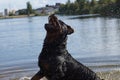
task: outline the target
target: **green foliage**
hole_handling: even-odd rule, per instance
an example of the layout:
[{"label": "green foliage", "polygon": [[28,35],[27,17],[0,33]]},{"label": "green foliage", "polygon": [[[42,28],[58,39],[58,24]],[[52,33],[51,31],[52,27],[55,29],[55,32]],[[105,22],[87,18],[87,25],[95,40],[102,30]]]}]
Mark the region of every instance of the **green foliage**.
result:
[{"label": "green foliage", "polygon": [[22,10],[18,10],[20,16],[21,15],[27,15],[27,9],[20,9]]},{"label": "green foliage", "polygon": [[13,16],[15,15],[11,12],[9,12],[9,16]]},{"label": "green foliage", "polygon": [[90,6],[93,7],[96,5],[96,0],[93,0],[90,2]]},{"label": "green foliage", "polygon": [[[68,0],[66,4],[61,5],[61,7],[59,9],[59,14],[62,14],[73,15],[87,13],[89,13],[89,9],[86,7],[88,6],[84,7],[85,5],[85,0],[77,0],[73,3],[70,2],[70,0]],[[81,4],[81,5],[80,6],[80,4]]]},{"label": "green foliage", "polygon": [[110,0],[111,2],[101,8],[101,10],[100,10],[102,15],[109,16],[111,16],[120,17],[120,0]]},{"label": "green foliage", "polygon": [[95,14],[110,15],[120,15],[120,0],[90,0],[92,1],[88,0],[75,0],[75,2],[71,3],[70,0],[69,0],[65,3],[67,4],[60,5],[62,6],[59,8],[59,12],[57,13],[62,14],[71,15],[75,15],[78,14],[76,15],[85,14]]},{"label": "green foliage", "polygon": [[32,6],[29,1],[28,3],[27,1],[27,11],[28,17],[32,12],[33,14]]},{"label": "green foliage", "polygon": [[68,0],[66,4],[61,5],[61,7],[59,9],[59,14],[63,14],[72,15],[85,14],[89,14],[90,10],[89,11],[90,7],[90,2],[86,0],[77,0],[73,3],[70,2],[70,0]]}]

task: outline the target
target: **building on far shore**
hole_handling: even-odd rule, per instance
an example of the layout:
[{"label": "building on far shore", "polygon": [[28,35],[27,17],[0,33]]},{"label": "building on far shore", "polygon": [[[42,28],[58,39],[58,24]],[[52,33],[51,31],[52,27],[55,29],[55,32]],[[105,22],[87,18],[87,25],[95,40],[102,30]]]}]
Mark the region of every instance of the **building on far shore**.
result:
[{"label": "building on far shore", "polygon": [[8,14],[8,9],[4,9],[4,16],[8,16],[9,12]]},{"label": "building on far shore", "polygon": [[3,17],[3,12],[0,12],[0,17]]},{"label": "building on far shore", "polygon": [[[54,5],[47,5],[44,7],[39,8],[32,10],[35,12],[32,14],[39,15],[39,14],[42,15],[40,14],[47,15],[52,14],[58,11],[61,5],[61,3],[57,3]],[[15,16],[20,15],[26,15],[27,13],[27,9],[22,9],[18,10],[14,12]]]},{"label": "building on far shore", "polygon": [[10,10],[9,13],[9,15],[15,15],[16,10]]},{"label": "building on far shore", "polygon": [[60,3],[56,3],[56,5],[47,5],[44,7],[36,9],[35,12],[37,14],[50,14],[54,13],[59,10],[59,8],[61,4]]},{"label": "building on far shore", "polygon": [[61,4],[62,3],[56,3],[55,7],[56,6],[58,8],[60,8]]}]

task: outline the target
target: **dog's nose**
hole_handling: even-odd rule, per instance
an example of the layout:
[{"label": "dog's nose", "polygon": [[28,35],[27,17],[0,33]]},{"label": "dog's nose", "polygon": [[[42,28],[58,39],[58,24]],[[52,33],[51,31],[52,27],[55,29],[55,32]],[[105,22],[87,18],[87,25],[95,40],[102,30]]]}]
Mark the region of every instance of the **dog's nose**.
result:
[{"label": "dog's nose", "polygon": [[55,27],[50,24],[45,24],[45,28],[47,32],[50,32],[56,29],[53,28]]},{"label": "dog's nose", "polygon": [[50,24],[45,24],[45,28],[47,31],[50,27]]}]

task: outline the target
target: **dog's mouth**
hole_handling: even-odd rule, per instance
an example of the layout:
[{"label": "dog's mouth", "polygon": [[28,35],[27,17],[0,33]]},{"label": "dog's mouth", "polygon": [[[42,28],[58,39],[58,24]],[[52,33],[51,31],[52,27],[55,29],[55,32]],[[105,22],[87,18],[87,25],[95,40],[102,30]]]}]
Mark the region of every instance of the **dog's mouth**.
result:
[{"label": "dog's mouth", "polygon": [[45,23],[45,28],[47,32],[52,33],[57,33],[61,34],[65,32],[68,34],[68,35],[73,33],[75,31],[71,28],[72,27],[66,24],[62,21],[57,19],[57,17],[53,14],[54,15],[50,15],[48,19],[48,23],[46,25]]},{"label": "dog's mouth", "polygon": [[54,32],[60,30],[60,26],[61,27],[58,20],[56,16],[52,15],[50,17],[49,15],[48,23],[45,24],[45,28],[47,32]]}]

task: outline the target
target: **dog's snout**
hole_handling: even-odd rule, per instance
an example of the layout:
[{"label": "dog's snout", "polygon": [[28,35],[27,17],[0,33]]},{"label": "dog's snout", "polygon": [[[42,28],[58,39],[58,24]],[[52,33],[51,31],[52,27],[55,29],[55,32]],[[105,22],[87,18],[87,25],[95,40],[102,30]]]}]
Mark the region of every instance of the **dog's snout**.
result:
[{"label": "dog's snout", "polygon": [[67,26],[68,31],[68,35],[72,34],[73,32],[74,34],[74,29],[69,26]]},{"label": "dog's snout", "polygon": [[54,27],[50,24],[45,24],[45,28],[48,32],[49,31]]}]

